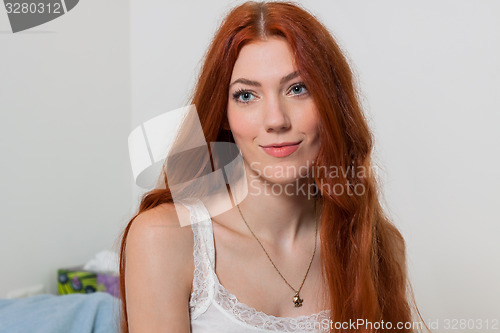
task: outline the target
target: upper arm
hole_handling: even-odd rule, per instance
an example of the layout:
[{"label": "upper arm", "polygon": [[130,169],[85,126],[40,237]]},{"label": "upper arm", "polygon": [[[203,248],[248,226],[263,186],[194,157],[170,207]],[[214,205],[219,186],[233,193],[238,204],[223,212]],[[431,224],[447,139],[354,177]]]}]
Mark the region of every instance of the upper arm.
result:
[{"label": "upper arm", "polygon": [[190,332],[189,311],[189,298],[191,291],[194,267],[192,254],[193,244],[193,235],[190,225],[181,227],[173,204],[164,204],[142,213],[135,218],[127,236],[125,255],[125,284],[128,324],[130,333],[163,332]]}]

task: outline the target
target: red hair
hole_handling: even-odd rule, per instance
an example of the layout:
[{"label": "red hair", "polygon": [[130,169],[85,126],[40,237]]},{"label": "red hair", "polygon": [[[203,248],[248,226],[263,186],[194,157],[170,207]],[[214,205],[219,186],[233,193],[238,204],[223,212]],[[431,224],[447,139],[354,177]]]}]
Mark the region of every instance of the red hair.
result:
[{"label": "red hair", "polygon": [[[364,319],[368,322],[392,322],[394,332],[416,332],[414,328],[396,329],[397,322],[412,323],[413,310],[419,311],[414,304],[406,268],[405,242],[400,233],[384,213],[379,200],[377,180],[371,172],[372,160],[373,137],[359,103],[351,70],[341,50],[327,29],[312,15],[292,2],[255,2],[251,1],[236,7],[226,16],[209,47],[191,101],[196,107],[201,125],[207,142],[225,141],[234,142],[230,132],[224,129],[227,125],[228,88],[233,68],[241,48],[248,43],[274,36],[285,38],[294,52],[296,65],[320,115],[319,133],[321,145],[315,166],[320,172],[313,175],[320,192],[319,199],[322,206],[321,238],[322,270],[328,289],[329,306],[333,322],[346,322]],[[154,189],[143,196],[137,213],[124,230],[121,245],[120,276],[120,288],[122,303],[121,331],[128,332],[125,290],[125,248],[128,231],[136,216],[147,210],[164,203],[172,202],[172,193],[164,176],[164,189]],[[341,170],[364,170],[368,172],[338,173],[334,179],[325,172],[331,165]],[[363,188],[363,194],[349,195],[355,188]],[[357,331],[361,332],[376,332],[368,326]],[[343,189],[342,193],[333,193],[328,189]],[[332,332],[342,332],[347,330],[333,328]]]}]

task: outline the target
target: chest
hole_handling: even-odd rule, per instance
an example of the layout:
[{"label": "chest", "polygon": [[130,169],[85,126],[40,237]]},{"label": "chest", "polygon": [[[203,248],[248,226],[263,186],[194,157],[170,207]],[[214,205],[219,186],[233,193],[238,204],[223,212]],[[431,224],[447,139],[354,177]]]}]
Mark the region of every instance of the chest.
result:
[{"label": "chest", "polygon": [[[313,258],[314,246],[313,240],[306,241],[299,243],[288,251],[277,251],[271,246],[266,249],[267,255],[256,240],[238,236],[230,233],[221,228],[214,225],[215,263],[215,271],[220,283],[224,288],[237,297],[238,301],[267,314],[279,317],[294,317],[316,313],[326,308],[327,291],[321,277],[321,252],[319,238],[317,242],[316,250]],[[301,302],[301,307],[295,304]],[[296,295],[300,287],[300,293]]]}]

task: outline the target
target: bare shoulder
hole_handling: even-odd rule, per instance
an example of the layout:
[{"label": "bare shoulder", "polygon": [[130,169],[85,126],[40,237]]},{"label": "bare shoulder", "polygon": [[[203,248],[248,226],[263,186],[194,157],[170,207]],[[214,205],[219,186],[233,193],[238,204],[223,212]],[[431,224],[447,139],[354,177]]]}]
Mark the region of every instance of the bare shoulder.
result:
[{"label": "bare shoulder", "polygon": [[[189,226],[182,223],[185,218],[189,216],[189,211],[182,205],[173,206],[175,205],[172,203],[164,203],[143,212],[136,217],[131,228],[140,229],[147,229],[153,227],[158,227],[173,228],[169,231],[175,230],[181,233],[192,234],[192,230]],[[182,219],[178,219],[180,215]],[[187,229],[183,227],[188,226]]]},{"label": "bare shoulder", "polygon": [[[190,214],[184,206],[175,206],[171,203],[165,203],[160,205],[139,214],[134,220],[130,228],[127,238],[127,252],[130,247],[135,247],[139,246],[143,249],[151,252],[147,254],[153,255],[158,258],[166,256],[173,256],[176,258],[191,259],[192,263],[193,245],[193,234],[191,226],[180,223]],[[180,269],[187,268],[184,264]]]},{"label": "bare shoulder", "polygon": [[[157,206],[138,215],[132,223],[127,236],[125,254],[125,282],[127,310],[130,332],[157,332],[170,331],[189,332],[189,300],[194,271],[193,252],[193,233],[190,225],[182,226],[180,222],[177,210],[173,204],[169,203]],[[179,212],[181,216],[186,213],[186,209],[182,207]]]}]

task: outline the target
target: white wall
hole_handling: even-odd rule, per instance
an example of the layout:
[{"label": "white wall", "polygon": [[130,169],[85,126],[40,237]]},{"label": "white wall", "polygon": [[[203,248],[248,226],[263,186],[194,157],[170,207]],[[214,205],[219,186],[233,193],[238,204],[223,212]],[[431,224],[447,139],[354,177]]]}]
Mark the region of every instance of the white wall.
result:
[{"label": "white wall", "polygon": [[[348,54],[360,83],[365,108],[376,136],[376,158],[381,170],[388,210],[407,240],[409,267],[418,304],[425,319],[440,322],[435,332],[445,331],[445,319],[499,319],[500,299],[500,245],[497,241],[500,231],[498,211],[500,178],[497,172],[500,162],[498,147],[500,136],[498,132],[500,98],[500,3],[492,0],[477,2],[458,0],[405,2],[399,1],[331,1],[310,0],[301,2],[329,27]],[[192,87],[199,62],[223,14],[237,2],[223,1],[160,2],[131,0],[132,123],[134,127],[157,115],[184,105],[189,91]],[[143,191],[134,186],[133,198]]]},{"label": "white wall", "polygon": [[12,34],[4,6],[0,8],[0,233],[0,298],[12,290],[43,283],[49,293],[56,293],[57,269],[82,264],[89,260],[100,250],[111,249],[131,211],[131,175],[127,146],[131,115],[130,98],[129,1],[117,0],[104,1],[84,0],[62,17],[24,32]]}]

